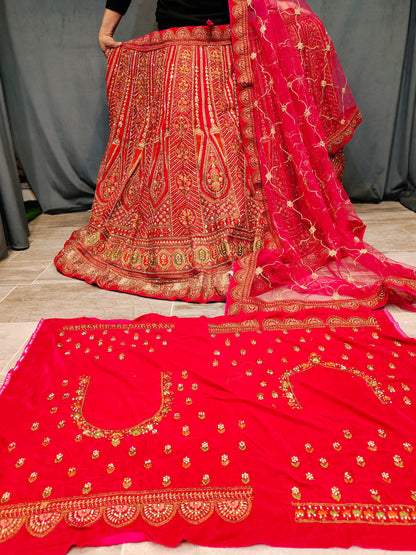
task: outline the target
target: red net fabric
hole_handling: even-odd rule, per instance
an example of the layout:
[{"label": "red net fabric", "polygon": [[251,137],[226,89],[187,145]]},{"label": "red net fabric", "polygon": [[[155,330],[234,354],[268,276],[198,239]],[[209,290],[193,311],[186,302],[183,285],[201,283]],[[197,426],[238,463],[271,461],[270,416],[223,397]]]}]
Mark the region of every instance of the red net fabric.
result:
[{"label": "red net fabric", "polygon": [[[234,26],[234,43],[243,123],[246,127],[245,139],[250,152],[253,174],[263,182],[276,243],[273,250],[263,250],[237,262],[228,298],[228,313],[233,314],[243,311],[284,309],[296,310],[299,305],[313,307],[319,304],[377,307],[389,300],[403,305],[413,301],[416,288],[415,270],[394,262],[363,242],[364,225],[356,214],[336,175],[328,155],[337,151],[348,139],[361,118],[332,44],[321,23],[304,1],[251,0],[248,7],[237,2],[232,11]],[[304,57],[314,58],[322,71],[306,76],[298,51]],[[244,102],[247,95],[252,97],[250,103]]]}]

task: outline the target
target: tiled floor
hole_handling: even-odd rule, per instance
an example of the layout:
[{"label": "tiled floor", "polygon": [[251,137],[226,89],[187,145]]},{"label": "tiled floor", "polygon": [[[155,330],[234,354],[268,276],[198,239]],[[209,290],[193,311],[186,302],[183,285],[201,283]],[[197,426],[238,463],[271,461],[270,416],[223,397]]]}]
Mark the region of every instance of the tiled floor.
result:
[{"label": "tiled floor", "polygon": [[[73,230],[87,223],[89,214],[84,212],[58,215],[42,215],[31,223],[30,249],[23,251],[10,251],[8,258],[0,262],[0,386],[9,370],[14,366],[30,336],[41,318],[61,317],[66,318],[88,316],[105,319],[133,319],[150,312],[166,315],[176,315],[182,317],[215,316],[224,314],[224,303],[213,303],[202,305],[147,299],[116,292],[109,292],[76,280],[65,277],[58,273],[53,264],[53,258]],[[416,266],[416,214],[405,209],[398,203],[386,202],[379,205],[355,205],[356,210],[368,226],[365,240],[389,256],[401,262]],[[386,552],[373,550],[364,552],[358,548],[347,550],[297,550],[259,546],[231,549],[213,549],[184,544],[174,549],[166,548],[148,543],[99,548],[71,549],[71,555],[214,555],[235,555],[239,554],[284,555],[352,554],[374,555]],[[402,328],[409,336],[416,337],[416,313],[405,312],[395,307],[389,307]]]}]

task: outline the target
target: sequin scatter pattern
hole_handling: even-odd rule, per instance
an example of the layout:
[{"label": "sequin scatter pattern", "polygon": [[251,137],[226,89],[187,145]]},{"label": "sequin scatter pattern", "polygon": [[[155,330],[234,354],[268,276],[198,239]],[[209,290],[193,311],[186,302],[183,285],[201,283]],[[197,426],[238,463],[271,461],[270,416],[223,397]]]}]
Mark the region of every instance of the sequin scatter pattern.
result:
[{"label": "sequin scatter pattern", "polygon": [[74,234],[56,260],[58,268],[64,273],[105,287],[148,296],[195,301],[221,300],[225,298],[231,268],[234,260],[264,246],[268,241],[267,208],[261,185],[246,187],[246,162],[240,133],[230,31],[229,26],[170,29],[133,40],[111,54],[107,76],[111,134],[99,175],[96,195],[89,225]]}]

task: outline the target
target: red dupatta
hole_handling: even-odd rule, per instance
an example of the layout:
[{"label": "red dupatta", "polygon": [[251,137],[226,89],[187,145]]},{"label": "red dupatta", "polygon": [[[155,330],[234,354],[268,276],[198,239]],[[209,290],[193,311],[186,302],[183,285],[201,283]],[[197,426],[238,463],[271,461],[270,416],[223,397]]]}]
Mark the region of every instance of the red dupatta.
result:
[{"label": "red dupatta", "polygon": [[[227,301],[228,314],[261,310],[295,310],[324,304],[337,308],[344,306],[355,309],[361,306],[376,308],[390,301],[407,306],[415,301],[416,270],[394,262],[363,242],[365,227],[356,214],[331,165],[328,154],[335,152],[348,141],[360,120],[360,116],[331,42],[320,21],[303,0],[248,0],[247,4],[238,0],[233,0],[230,6],[243,138],[253,181],[262,180],[267,200],[276,246],[271,250],[262,250],[237,261]],[[306,75],[301,59],[310,56],[309,67],[319,69],[322,77]]]}]

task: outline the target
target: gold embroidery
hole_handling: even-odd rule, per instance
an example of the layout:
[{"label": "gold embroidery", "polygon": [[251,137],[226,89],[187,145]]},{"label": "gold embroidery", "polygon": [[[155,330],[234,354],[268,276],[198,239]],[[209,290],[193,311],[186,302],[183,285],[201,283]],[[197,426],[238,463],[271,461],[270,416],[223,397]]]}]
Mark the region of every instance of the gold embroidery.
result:
[{"label": "gold embroidery", "polygon": [[[131,330],[144,329],[149,331],[152,330],[166,329],[170,333],[174,328],[176,324],[165,322],[153,323],[149,322],[145,323],[136,323],[132,322],[130,323],[104,323],[88,324],[66,325],[61,329],[68,331],[104,330],[106,331],[114,329],[127,331]],[[61,384],[66,386],[69,380],[64,380],[65,384]],[[135,335],[134,338],[136,340],[140,337]],[[93,340],[94,336],[90,335],[90,339]]]},{"label": "gold embroidery", "polygon": [[[251,256],[239,259],[236,264],[233,277],[234,283],[228,294],[226,311],[228,316],[234,316],[240,314],[251,314],[255,312],[276,312],[288,310],[293,313],[306,309],[325,307],[329,307],[334,310],[338,310],[344,308],[356,311],[361,308],[369,308],[374,309],[385,305],[388,291],[391,286],[406,290],[416,291],[416,281],[405,278],[400,279],[389,276],[383,280],[383,286],[367,297],[359,299],[337,300],[332,300],[318,302],[289,300],[264,301],[259,298],[250,297],[251,286],[256,272],[258,252],[254,252]],[[416,357],[416,352],[410,355]]]},{"label": "gold embroidery", "polygon": [[299,523],[314,523],[318,522],[322,523],[347,524],[400,525],[414,525],[416,521],[416,506],[402,505],[381,505],[353,503],[343,504],[313,503],[298,503],[294,504],[295,510],[295,521]]},{"label": "gold embroidery", "polygon": [[389,404],[391,399],[382,388],[382,385],[373,377],[357,369],[348,367],[332,362],[324,362],[320,357],[313,353],[312,353],[308,361],[299,365],[294,368],[283,373],[280,378],[280,387],[288,400],[288,403],[292,408],[301,409],[302,407],[295,395],[290,380],[291,376],[311,369],[316,366],[322,366],[325,368],[343,371],[363,379],[368,387],[369,387],[382,404]]},{"label": "gold embroidery", "polygon": [[79,381],[79,388],[72,407],[73,413],[71,416],[79,428],[81,428],[84,435],[96,439],[105,438],[111,441],[114,445],[118,445],[122,439],[128,436],[137,436],[151,432],[155,429],[161,421],[170,411],[172,406],[171,379],[171,374],[162,372],[161,375],[161,405],[157,413],[150,418],[130,428],[119,430],[101,429],[86,421],[83,413],[83,409],[90,380],[90,376],[82,376]]},{"label": "gold embroidery", "polygon": [[350,328],[359,327],[374,327],[379,328],[376,318],[372,317],[364,318],[356,316],[352,316],[346,319],[336,316],[331,316],[325,320],[317,317],[311,317],[304,320],[301,320],[294,317],[282,319],[274,318],[263,319],[262,326],[265,331],[272,331],[280,329],[301,329],[331,327],[346,327]]},{"label": "gold embroidery", "polygon": [[223,333],[225,334],[245,331],[248,332],[255,332],[260,331],[260,323],[256,320],[247,320],[240,322],[226,322],[223,324],[215,325],[210,323],[208,327],[210,333]]},{"label": "gold embroidery", "polygon": [[[253,494],[251,487],[235,488],[216,488],[181,490],[134,492],[127,494],[122,493],[92,496],[84,498],[75,498],[16,505],[0,510],[0,543],[13,537],[25,523],[29,534],[40,537],[50,533],[63,518],[67,524],[80,528],[94,525],[102,516],[109,525],[119,527],[134,521],[140,514],[145,521],[154,526],[160,526],[171,520],[177,513],[185,520],[193,524],[199,524],[211,516],[214,512],[225,521],[235,523],[244,520],[250,514]],[[248,481],[249,477],[245,472],[242,476],[243,481]]]}]

